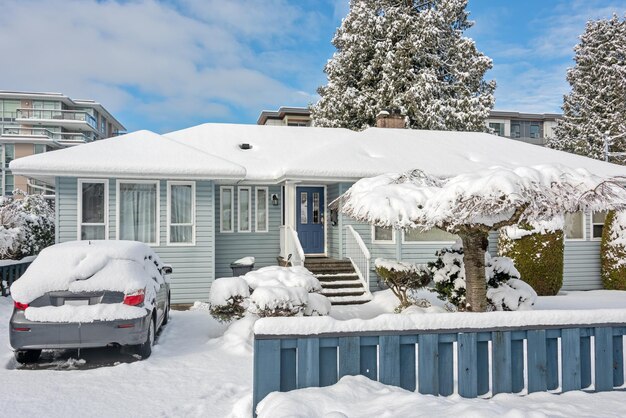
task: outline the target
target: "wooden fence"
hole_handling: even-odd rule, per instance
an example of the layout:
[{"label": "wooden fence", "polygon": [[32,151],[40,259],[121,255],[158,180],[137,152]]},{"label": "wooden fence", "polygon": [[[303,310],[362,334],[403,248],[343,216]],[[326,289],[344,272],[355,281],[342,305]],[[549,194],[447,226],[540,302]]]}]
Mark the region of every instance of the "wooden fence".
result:
[{"label": "wooden fence", "polygon": [[13,263],[4,264],[0,264],[0,296],[8,296],[10,287],[26,270],[32,262],[32,258],[28,257],[30,258],[26,261],[17,261]]},{"label": "wooden fence", "polygon": [[626,324],[594,324],[588,325],[533,326],[516,328],[410,331],[386,331],[299,336],[277,335],[255,335],[254,352],[253,408],[270,392],[331,385],[346,375],[363,375],[380,382],[420,393],[445,396],[456,393],[469,399],[489,393],[517,393],[526,389],[528,393],[559,389],[563,392],[588,388],[593,384],[596,391],[608,391],[624,384],[624,359],[623,336],[626,332]]}]

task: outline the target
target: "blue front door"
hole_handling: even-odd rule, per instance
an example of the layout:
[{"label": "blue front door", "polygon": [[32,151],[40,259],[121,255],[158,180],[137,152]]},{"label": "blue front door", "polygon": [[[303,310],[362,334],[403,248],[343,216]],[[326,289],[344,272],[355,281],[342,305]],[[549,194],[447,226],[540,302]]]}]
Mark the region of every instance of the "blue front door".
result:
[{"label": "blue front door", "polygon": [[305,254],[322,254],[325,252],[324,239],[324,187],[296,187],[296,223],[298,235]]}]

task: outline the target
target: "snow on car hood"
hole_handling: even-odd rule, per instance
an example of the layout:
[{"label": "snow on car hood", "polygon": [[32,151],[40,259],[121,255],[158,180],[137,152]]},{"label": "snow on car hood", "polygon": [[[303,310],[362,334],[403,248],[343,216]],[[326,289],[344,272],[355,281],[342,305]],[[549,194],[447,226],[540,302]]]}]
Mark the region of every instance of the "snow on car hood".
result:
[{"label": "snow on car hood", "polygon": [[[155,264],[162,265],[161,261],[147,245],[132,241],[75,241],[55,245],[44,249],[20,278],[10,287],[13,300],[23,303],[29,303],[48,292],[55,291],[121,291],[127,293],[146,288],[146,300],[156,293],[156,288],[163,280]],[[144,262],[147,256],[152,256],[154,262]]]}]

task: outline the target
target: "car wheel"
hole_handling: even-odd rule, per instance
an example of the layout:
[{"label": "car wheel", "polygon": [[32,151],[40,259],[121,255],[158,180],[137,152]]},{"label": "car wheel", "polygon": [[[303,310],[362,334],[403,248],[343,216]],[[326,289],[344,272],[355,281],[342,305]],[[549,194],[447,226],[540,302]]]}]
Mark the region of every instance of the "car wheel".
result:
[{"label": "car wheel", "polygon": [[138,354],[144,359],[150,357],[155,338],[155,324],[154,318],[151,318],[147,335],[146,341],[142,344],[138,346],[137,354]]},{"label": "car wheel", "polygon": [[41,350],[16,350],[14,354],[15,354],[15,358],[17,362],[24,364],[37,362],[41,354]]},{"label": "car wheel", "polygon": [[169,321],[170,307],[170,298],[169,295],[166,301],[166,306],[164,311],[164,315],[162,323],[162,325],[166,325]]}]

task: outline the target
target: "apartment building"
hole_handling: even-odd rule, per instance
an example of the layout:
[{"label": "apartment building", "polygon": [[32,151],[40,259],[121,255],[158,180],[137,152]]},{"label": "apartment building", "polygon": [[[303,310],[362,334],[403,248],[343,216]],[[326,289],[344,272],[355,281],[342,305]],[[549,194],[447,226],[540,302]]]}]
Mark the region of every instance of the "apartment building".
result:
[{"label": "apartment building", "polygon": [[[558,114],[536,114],[494,110],[490,112],[489,118],[486,121],[486,125],[492,134],[537,145],[545,145],[548,139],[554,136],[554,128],[562,115]],[[275,111],[262,111],[256,123],[262,125],[303,126],[311,126],[310,112],[307,108],[297,107],[282,107]]]},{"label": "apartment building", "polygon": [[61,148],[78,145],[118,135],[125,132],[125,127],[99,103],[93,100],[82,100],[72,99],[60,93],[41,93],[0,91],[0,164],[1,176],[0,191],[2,195],[11,194],[14,189],[54,196],[54,189],[43,183],[20,176],[14,176],[8,168],[12,160],[30,155],[46,152]]}]

